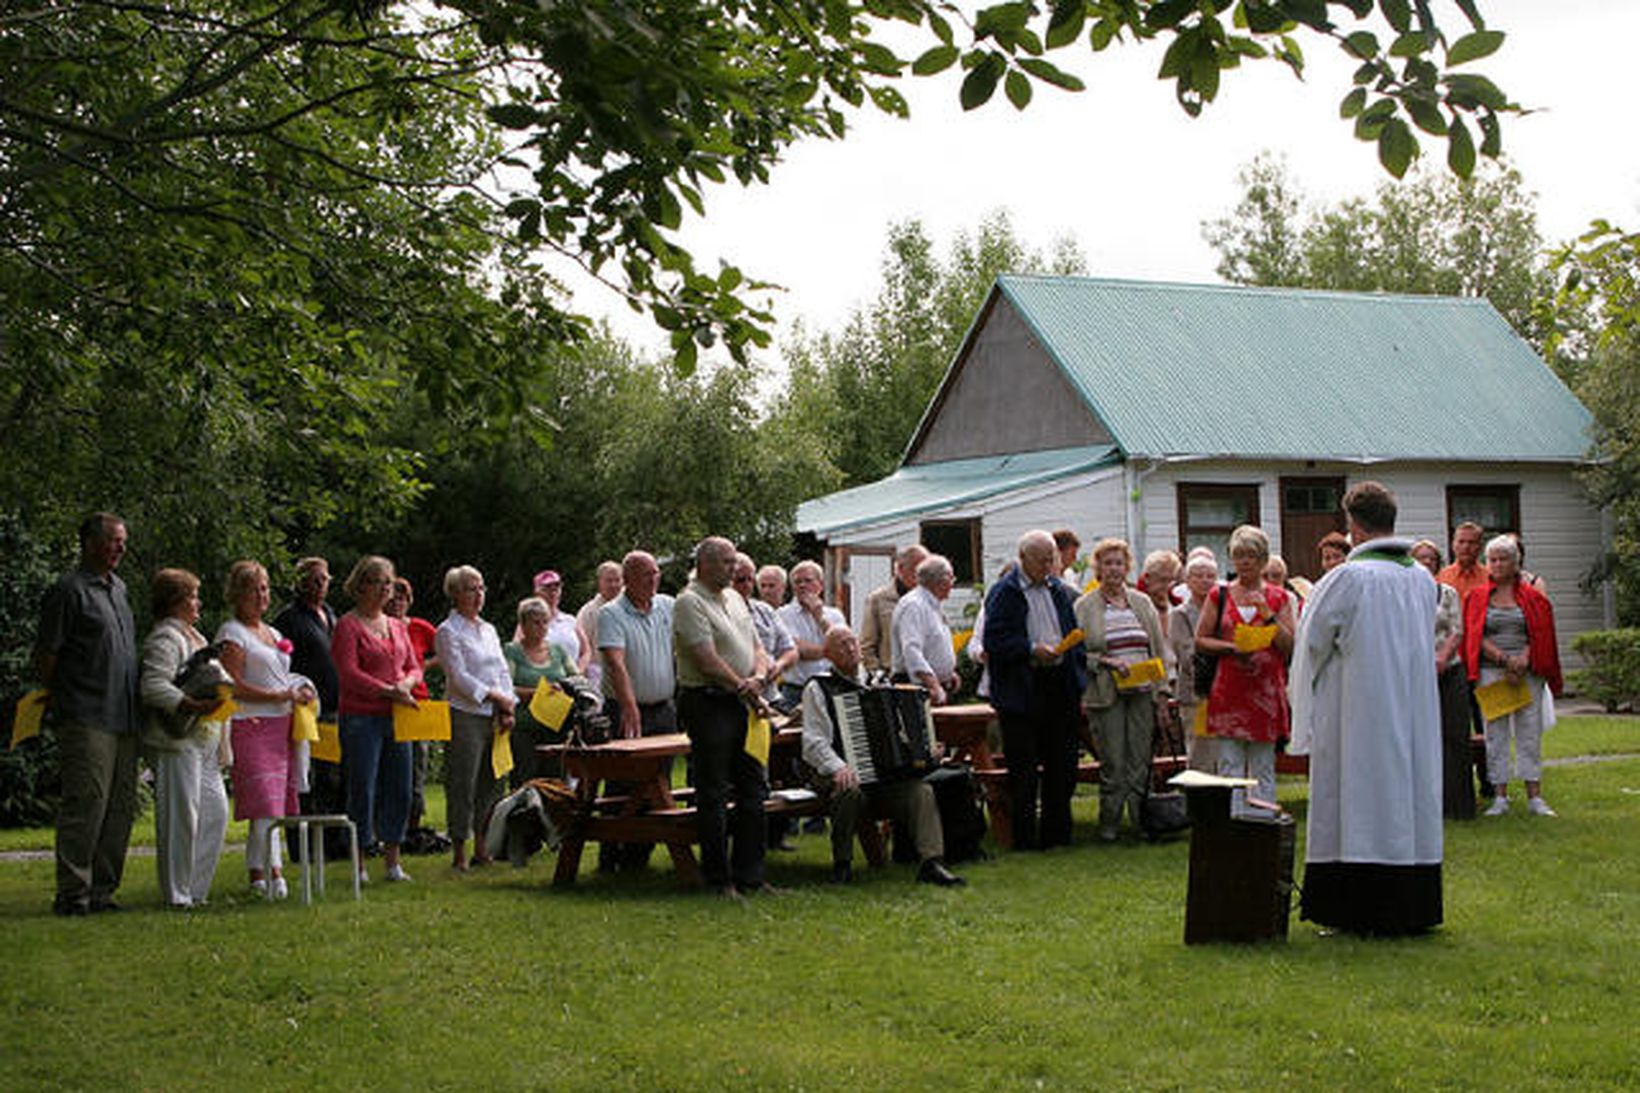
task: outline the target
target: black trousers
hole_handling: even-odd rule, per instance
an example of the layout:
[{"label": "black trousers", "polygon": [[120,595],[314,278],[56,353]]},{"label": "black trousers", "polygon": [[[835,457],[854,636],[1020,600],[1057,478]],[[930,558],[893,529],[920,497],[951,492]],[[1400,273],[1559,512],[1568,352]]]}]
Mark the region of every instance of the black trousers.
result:
[{"label": "black trousers", "polygon": [[[690,739],[703,877],[708,885],[721,888],[731,883],[741,888],[755,888],[764,883],[765,843],[764,805],[768,792],[765,768],[745,751],[747,712],[737,696],[713,689],[685,688],[680,691],[677,714]],[[731,799],[735,805],[732,819],[728,807]]]},{"label": "black trousers", "polygon": [[1045,676],[1033,690],[1033,705],[1027,712],[999,712],[1008,777],[1014,848],[1019,849],[1042,849],[1071,843],[1071,802],[1076,779],[1078,710],[1074,700],[1068,696],[1058,674],[1040,673]]}]

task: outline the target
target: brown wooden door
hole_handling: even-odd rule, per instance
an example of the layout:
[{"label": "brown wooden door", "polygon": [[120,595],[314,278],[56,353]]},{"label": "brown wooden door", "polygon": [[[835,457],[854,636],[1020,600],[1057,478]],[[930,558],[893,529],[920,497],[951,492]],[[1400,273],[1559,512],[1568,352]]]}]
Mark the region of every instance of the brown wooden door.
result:
[{"label": "brown wooden door", "polygon": [[1291,576],[1301,576],[1317,581],[1321,574],[1317,545],[1329,531],[1345,531],[1346,523],[1340,506],[1345,487],[1343,477],[1283,477],[1280,481],[1282,534],[1282,552]]}]

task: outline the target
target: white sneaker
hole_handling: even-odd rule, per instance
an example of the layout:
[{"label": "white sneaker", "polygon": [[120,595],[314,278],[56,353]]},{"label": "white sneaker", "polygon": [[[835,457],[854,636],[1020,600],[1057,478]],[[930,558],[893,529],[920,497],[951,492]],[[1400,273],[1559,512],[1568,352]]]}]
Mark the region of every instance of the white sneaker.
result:
[{"label": "white sneaker", "polygon": [[1553,817],[1558,814],[1540,797],[1533,797],[1528,800],[1527,807],[1530,814],[1549,817]]},{"label": "white sneaker", "polygon": [[1484,815],[1491,817],[1501,816],[1507,814],[1509,810],[1509,799],[1504,796],[1498,796],[1493,799],[1492,804],[1485,810]]},{"label": "white sneaker", "polygon": [[289,894],[288,887],[286,880],[283,876],[275,876],[272,881],[272,895],[275,900],[283,900],[287,899]]},{"label": "white sneaker", "polygon": [[358,883],[362,886],[370,884],[370,876],[366,868],[360,867],[357,872]]},{"label": "white sneaker", "polygon": [[412,880],[411,876],[403,869],[402,865],[396,864],[387,868],[385,875],[385,879],[389,882],[407,882]]},{"label": "white sneaker", "polygon": [[268,883],[265,879],[260,878],[250,881],[250,890],[253,895],[262,898],[266,898],[268,891]]}]

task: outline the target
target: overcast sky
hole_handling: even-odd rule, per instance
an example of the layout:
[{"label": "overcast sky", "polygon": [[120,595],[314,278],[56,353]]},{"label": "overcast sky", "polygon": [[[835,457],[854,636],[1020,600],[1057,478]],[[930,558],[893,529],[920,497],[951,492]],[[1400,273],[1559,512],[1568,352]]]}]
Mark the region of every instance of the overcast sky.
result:
[{"label": "overcast sky", "polygon": [[[887,230],[892,223],[920,217],[943,254],[956,231],[974,228],[990,211],[1006,209],[1023,241],[1044,252],[1060,236],[1074,237],[1096,277],[1215,282],[1216,253],[1202,240],[1201,222],[1226,214],[1238,200],[1237,171],[1263,148],[1285,155],[1291,176],[1309,196],[1327,202],[1370,191],[1386,178],[1372,145],[1357,141],[1336,110],[1354,67],[1323,38],[1299,35],[1308,62],[1305,82],[1277,62],[1254,63],[1226,75],[1218,99],[1193,120],[1176,106],[1171,83],[1155,79],[1162,47],[1114,47],[1095,57],[1082,46],[1059,51],[1054,60],[1085,78],[1087,90],[1071,95],[1039,84],[1029,109],[1017,113],[1001,96],[975,113],[959,109],[954,76],[903,81],[913,112],[909,122],[861,113],[843,142],[808,142],[793,149],[765,187],[721,187],[708,195],[707,218],[687,223],[682,238],[707,270],[722,256],[751,275],[786,287],[774,300],[782,334],[799,318],[812,329],[833,329],[874,293]],[[1538,112],[1504,121],[1504,153],[1538,197],[1540,231],[1551,244],[1577,235],[1597,216],[1640,229],[1640,150],[1626,82],[1640,30],[1640,0],[1479,0],[1489,25],[1509,33],[1503,50],[1471,67],[1492,77],[1516,101]],[[576,307],[610,319],[622,336],[658,354],[665,339],[605,289],[577,287]],[[1467,25],[1450,0],[1435,0],[1436,14],[1451,33]],[[1424,136],[1425,158],[1444,164],[1445,143]]]}]

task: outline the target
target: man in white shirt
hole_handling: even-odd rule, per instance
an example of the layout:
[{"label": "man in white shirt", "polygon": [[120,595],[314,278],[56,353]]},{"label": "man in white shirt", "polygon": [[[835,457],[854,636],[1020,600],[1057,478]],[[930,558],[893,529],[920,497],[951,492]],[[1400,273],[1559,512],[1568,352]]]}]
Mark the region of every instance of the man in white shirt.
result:
[{"label": "man in white shirt", "polygon": [[916,567],[928,557],[928,550],[919,544],[912,544],[896,552],[893,564],[893,574],[890,583],[874,590],[867,596],[859,637],[864,668],[869,673],[892,670],[892,619],[894,610],[901,598],[916,586]]},{"label": "man in white shirt", "polygon": [[833,882],[846,883],[852,880],[852,845],[860,817],[892,818],[907,830],[918,855],[918,882],[953,887],[966,882],[945,867],[943,832],[932,788],[919,777],[862,786],[857,772],[843,760],[831,708],[833,694],[859,689],[860,647],[855,634],[845,625],[832,626],[825,636],[823,648],[832,670],[810,680],[802,692],[802,758],[814,772],[817,788],[828,800],[832,824]]},{"label": "man in white shirt", "polygon": [[954,585],[953,569],[947,557],[935,554],[926,558],[916,569],[917,587],[901,598],[894,611],[892,627],[892,660],[894,677],[918,684],[927,689],[934,705],[945,705],[958,686],[955,651],[950,629],[944,618],[941,604],[949,596]]},{"label": "man in white shirt", "polygon": [[781,687],[782,696],[791,707],[800,702],[803,685],[814,676],[830,670],[831,664],[825,659],[823,649],[824,635],[831,626],[843,624],[846,620],[838,609],[825,605],[823,570],[814,561],[802,561],[791,569],[792,600],[779,608],[776,614],[785,625],[797,647],[798,660],[784,671]]}]

